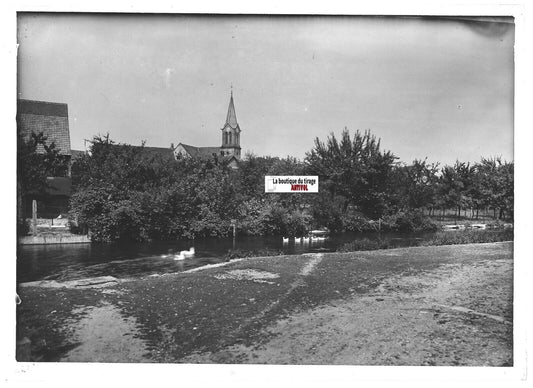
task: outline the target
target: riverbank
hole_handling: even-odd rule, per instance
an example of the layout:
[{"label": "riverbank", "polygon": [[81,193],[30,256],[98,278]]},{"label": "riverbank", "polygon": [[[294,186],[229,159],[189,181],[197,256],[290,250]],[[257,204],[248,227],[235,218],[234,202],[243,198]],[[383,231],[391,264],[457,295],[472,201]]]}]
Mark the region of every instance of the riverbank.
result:
[{"label": "riverbank", "polygon": [[40,233],[36,235],[31,235],[18,238],[18,245],[29,245],[70,244],[91,243],[91,241],[87,235],[79,235],[68,233],[62,232],[64,233]]},{"label": "riverbank", "polygon": [[22,302],[18,308],[18,361],[64,361],[311,364],[390,365],[512,365],[512,301],[513,277],[512,243],[500,243],[406,248],[366,252],[306,254],[245,259],[206,269],[118,282],[99,288],[64,288],[18,287]]},{"label": "riverbank", "polygon": [[[484,230],[467,229],[463,229],[439,231],[424,239],[415,239],[410,242],[410,246],[435,246],[446,245],[469,244],[490,243],[510,241],[514,241],[514,231],[510,229]],[[392,239],[378,238],[373,240],[366,238],[355,240],[339,247],[337,251],[344,252],[348,252],[372,250],[383,249],[389,249],[394,247]]]}]

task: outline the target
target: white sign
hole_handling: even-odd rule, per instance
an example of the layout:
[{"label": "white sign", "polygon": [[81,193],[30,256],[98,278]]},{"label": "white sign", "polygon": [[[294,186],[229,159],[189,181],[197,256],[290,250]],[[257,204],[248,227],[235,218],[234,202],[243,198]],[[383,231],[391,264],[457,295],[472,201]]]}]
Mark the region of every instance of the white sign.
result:
[{"label": "white sign", "polygon": [[318,176],[265,176],[265,193],[318,193]]}]

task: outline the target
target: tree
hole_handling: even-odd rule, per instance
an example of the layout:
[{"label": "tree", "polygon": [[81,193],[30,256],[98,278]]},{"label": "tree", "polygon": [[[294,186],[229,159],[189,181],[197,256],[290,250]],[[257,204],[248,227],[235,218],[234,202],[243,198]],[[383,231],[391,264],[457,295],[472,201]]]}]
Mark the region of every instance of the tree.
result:
[{"label": "tree", "polygon": [[61,155],[54,142],[49,143],[47,138],[42,132],[38,133],[32,133],[29,138],[24,137],[22,133],[18,130],[17,135],[17,190],[18,222],[20,226],[24,225],[24,219],[28,217],[27,210],[27,204],[33,199],[41,198],[50,187],[47,183],[47,177],[67,176],[69,167],[69,156]]},{"label": "tree", "polygon": [[501,192],[501,196],[499,199],[498,203],[500,210],[499,218],[506,216],[513,220],[514,216],[514,162],[504,162],[500,165],[498,173],[499,178],[498,187]]},{"label": "tree", "polygon": [[473,200],[475,193],[475,173],[476,169],[468,163],[457,161],[453,166],[444,166],[441,171],[441,176],[439,180],[439,187],[438,191],[441,198],[440,203],[441,207],[446,208],[454,208],[456,211],[456,215],[460,216],[461,209],[473,206]]},{"label": "tree", "polygon": [[265,197],[264,186],[264,176],[269,174],[269,171],[275,162],[279,160],[279,158],[271,157],[260,157],[248,152],[241,161],[240,160],[238,173],[239,181],[239,193],[244,197],[244,201],[253,198]]},{"label": "tree", "polygon": [[502,161],[501,158],[482,158],[481,162],[476,165],[476,177],[475,181],[476,203],[479,207],[492,208],[494,212],[494,217],[502,218],[506,213],[509,217],[513,218],[514,194],[514,163]]},{"label": "tree", "polygon": [[229,233],[229,221],[237,215],[236,195],[231,172],[218,158],[203,161],[190,158],[165,158],[146,152],[144,146],[137,147],[114,143],[107,137],[94,137],[90,153],[77,160],[73,169],[75,192],[71,199],[71,213],[81,224],[85,224],[90,230],[94,241],[132,240],[141,241],[187,238],[198,236],[223,236]]},{"label": "tree", "polygon": [[380,151],[380,140],[367,131],[363,134],[356,130],[352,141],[348,130],[344,129],[339,142],[333,133],[328,137],[325,143],[316,138],[314,148],[306,154],[305,162],[309,165],[309,172],[319,175],[320,181],[320,189],[328,191],[333,199],[340,196],[343,200],[343,211],[346,211],[349,205],[355,205],[367,216],[375,219],[381,217],[388,207],[389,197],[389,180],[396,158],[390,151]]},{"label": "tree", "polygon": [[395,201],[401,209],[416,209],[429,208],[430,212],[436,204],[436,185],[438,181],[438,163],[428,163],[427,159],[421,160],[415,159],[411,165],[400,165],[395,168],[393,176],[393,189],[396,195]]}]

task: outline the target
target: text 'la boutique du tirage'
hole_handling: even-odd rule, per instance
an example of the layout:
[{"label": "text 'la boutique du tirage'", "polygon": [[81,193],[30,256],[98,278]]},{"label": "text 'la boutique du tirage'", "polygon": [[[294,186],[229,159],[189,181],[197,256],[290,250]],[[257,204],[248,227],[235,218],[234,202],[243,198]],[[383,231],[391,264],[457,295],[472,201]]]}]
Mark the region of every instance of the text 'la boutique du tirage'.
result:
[{"label": "text 'la boutique du tirage'", "polygon": [[318,176],[265,176],[265,193],[288,193],[292,192],[313,193],[318,193]]}]

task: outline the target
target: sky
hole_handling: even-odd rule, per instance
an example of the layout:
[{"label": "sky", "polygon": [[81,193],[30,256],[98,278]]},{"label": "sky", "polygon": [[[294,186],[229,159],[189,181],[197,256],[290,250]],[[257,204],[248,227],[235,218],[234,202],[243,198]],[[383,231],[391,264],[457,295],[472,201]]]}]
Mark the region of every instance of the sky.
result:
[{"label": "sky", "polygon": [[304,157],[317,137],[324,141],[332,132],[338,136],[346,126],[351,132],[369,130],[381,140],[382,148],[391,151],[407,164],[416,158],[449,165],[456,160],[476,162],[482,157],[500,156],[507,161],[513,160],[514,26],[511,19],[456,20],[408,17],[394,18],[339,16],[229,16],[89,14],[18,14],[18,98],[68,103],[72,149],[84,149],[84,140],[106,132],[116,142],[164,147],[180,143],[198,146],[219,146],[232,87],[241,135],[242,154]]}]

